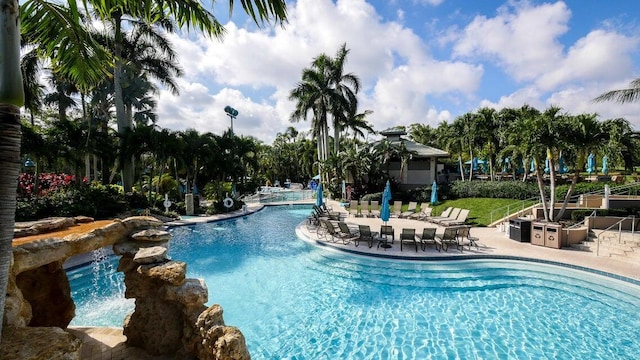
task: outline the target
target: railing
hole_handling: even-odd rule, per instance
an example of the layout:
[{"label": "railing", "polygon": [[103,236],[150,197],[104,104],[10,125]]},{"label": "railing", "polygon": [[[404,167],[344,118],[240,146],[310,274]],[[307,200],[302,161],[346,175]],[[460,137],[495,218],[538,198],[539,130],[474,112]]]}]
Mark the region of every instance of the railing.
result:
[{"label": "railing", "polygon": [[599,256],[600,242],[600,236],[607,231],[615,227],[616,226],[618,226],[618,242],[620,245],[621,241],[622,231],[622,223],[627,220],[631,219],[632,220],[632,224],[631,235],[634,236],[635,230],[635,217],[634,215],[630,215],[620,220],[603,230],[597,235],[596,242],[596,256]]},{"label": "railing", "polygon": [[591,214],[587,216],[581,221],[577,223],[567,227],[566,229],[572,229],[577,228],[583,226],[586,222],[588,218],[593,217],[597,217],[597,211],[595,210],[593,210]]},{"label": "railing", "polygon": [[[539,198],[531,198],[512,203],[496,209],[493,209],[490,214],[490,224],[493,224],[496,220],[505,218],[517,212],[518,216],[524,213],[525,209],[539,203]],[[494,215],[496,217],[494,220]]]},{"label": "railing", "polygon": [[[490,216],[490,224],[492,224],[499,219],[505,218],[510,216],[517,212],[517,216],[524,212],[525,208],[532,206],[539,202],[539,198],[536,197],[523,200],[492,210]],[[610,195],[627,195],[630,197],[639,195],[640,191],[640,182],[617,186],[610,188]],[[604,189],[592,192],[572,195],[568,202],[576,205],[580,207],[580,196],[600,195],[604,195]],[[555,202],[557,204],[562,204],[563,200]]]}]

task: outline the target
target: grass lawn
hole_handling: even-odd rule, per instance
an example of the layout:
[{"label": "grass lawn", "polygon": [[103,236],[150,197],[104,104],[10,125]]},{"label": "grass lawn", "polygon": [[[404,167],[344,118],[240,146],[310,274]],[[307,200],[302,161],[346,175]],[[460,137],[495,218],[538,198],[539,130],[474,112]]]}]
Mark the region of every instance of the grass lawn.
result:
[{"label": "grass lawn", "polygon": [[[447,207],[461,208],[471,210],[467,219],[467,223],[474,226],[488,226],[491,221],[491,211],[509,205],[521,204],[522,200],[508,199],[484,198],[465,198],[461,199],[444,201],[435,206],[432,206],[434,215],[438,215]],[[500,216],[494,213],[494,217],[499,217]],[[497,218],[492,219],[496,222]]]}]

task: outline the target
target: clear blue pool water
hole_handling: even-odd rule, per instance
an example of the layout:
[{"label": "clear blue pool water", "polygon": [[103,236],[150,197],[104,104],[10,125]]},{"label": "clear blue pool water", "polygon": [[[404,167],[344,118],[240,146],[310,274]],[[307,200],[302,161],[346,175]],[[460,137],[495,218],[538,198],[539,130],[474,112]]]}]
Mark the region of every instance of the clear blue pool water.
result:
[{"label": "clear blue pool water", "polygon": [[[640,326],[640,287],[603,276],[545,264],[498,260],[431,262],[395,261],[342,254],[309,245],[296,237],[295,228],[311,210],[300,206],[269,207],[251,216],[215,223],[175,228],[170,253],[171,257],[188,263],[188,276],[205,278],[209,291],[209,304],[218,303],[223,306],[225,323],[241,328],[254,359],[624,359],[635,358],[640,352],[638,337]],[[90,266],[70,271],[72,290],[77,307],[73,325],[121,326],[125,315],[133,309],[133,300],[124,300],[121,274],[113,272],[117,264],[112,260],[102,262],[94,269]]]}]

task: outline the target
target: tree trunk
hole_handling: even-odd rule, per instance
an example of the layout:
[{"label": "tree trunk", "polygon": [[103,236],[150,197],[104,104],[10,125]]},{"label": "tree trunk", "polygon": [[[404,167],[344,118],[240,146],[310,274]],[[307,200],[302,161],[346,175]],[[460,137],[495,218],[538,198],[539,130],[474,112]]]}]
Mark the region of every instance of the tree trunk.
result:
[{"label": "tree trunk", "polygon": [[[0,310],[3,315],[4,309],[8,276],[10,269],[10,260],[12,252],[12,241],[14,233],[17,182],[20,170],[20,153],[21,131],[19,111],[19,107],[5,104],[0,104],[0,169],[4,169],[0,172]],[[0,336],[2,328],[0,323]]]},{"label": "tree trunk", "polygon": [[458,160],[460,169],[461,179],[463,181],[465,180],[464,169],[464,168],[461,156],[458,156]]},{"label": "tree trunk", "polygon": [[[12,251],[12,241],[14,233],[16,201],[16,192],[21,165],[20,158],[21,136],[20,108],[24,103],[24,95],[20,64],[20,38],[19,5],[18,0],[0,0],[0,170],[0,223],[0,313],[4,319],[4,311]],[[2,334],[2,321],[0,321],[0,339]]]},{"label": "tree trunk", "polygon": [[[123,151],[125,143],[124,135],[131,125],[126,116],[126,113],[123,96],[122,81],[122,62],[121,57],[122,47],[121,14],[114,14],[115,37],[114,50],[115,61],[114,72],[114,98],[117,122],[117,129],[120,136],[119,141],[120,152]],[[122,167],[122,182],[125,193],[132,190],[134,179],[134,165],[131,156],[121,153]]]},{"label": "tree trunk", "polygon": [[545,193],[544,184],[543,180],[542,175],[537,164],[539,164],[539,159],[536,159],[536,165],[535,172],[539,189],[541,202],[543,206],[543,212],[545,217],[545,221],[550,221],[549,215],[548,212],[548,206],[546,197]]}]

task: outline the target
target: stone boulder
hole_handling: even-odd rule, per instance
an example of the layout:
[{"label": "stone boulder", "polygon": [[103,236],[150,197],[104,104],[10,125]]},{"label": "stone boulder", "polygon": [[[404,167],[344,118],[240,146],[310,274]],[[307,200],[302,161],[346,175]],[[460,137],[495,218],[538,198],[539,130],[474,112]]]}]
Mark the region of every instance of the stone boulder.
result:
[{"label": "stone boulder", "polygon": [[133,260],[136,264],[149,264],[160,263],[164,262],[168,260],[167,255],[167,250],[165,247],[156,246],[152,247],[139,249],[137,253],[134,255]]},{"label": "stone boulder", "polygon": [[152,229],[148,229],[137,232],[131,235],[132,239],[137,241],[160,242],[167,241],[171,239],[171,234],[166,231],[153,228]]},{"label": "stone boulder", "polygon": [[45,266],[23,272],[16,276],[16,283],[26,301],[30,304],[32,315],[28,325],[34,327],[49,327],[53,326],[62,328],[66,328],[75,315],[75,305],[71,296],[71,291],[69,282],[61,262],[55,262]]},{"label": "stone boulder", "polygon": [[51,218],[47,218],[36,221],[24,222],[17,222],[14,227],[14,238],[44,233],[67,228],[76,224],[75,218],[57,217],[53,217]]},{"label": "stone boulder", "polygon": [[7,360],[80,360],[82,341],[73,335],[59,328],[53,327],[26,327],[4,326],[3,329],[0,350],[0,359]]},{"label": "stone boulder", "polygon": [[220,359],[247,360],[252,359],[246,346],[246,342],[244,336],[238,328],[224,325],[222,308],[216,304],[201,313],[195,324],[197,337],[196,341],[192,341],[189,345],[194,346],[193,351],[199,360],[216,360]]}]

